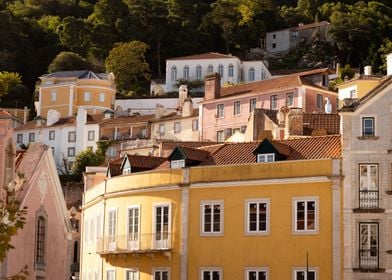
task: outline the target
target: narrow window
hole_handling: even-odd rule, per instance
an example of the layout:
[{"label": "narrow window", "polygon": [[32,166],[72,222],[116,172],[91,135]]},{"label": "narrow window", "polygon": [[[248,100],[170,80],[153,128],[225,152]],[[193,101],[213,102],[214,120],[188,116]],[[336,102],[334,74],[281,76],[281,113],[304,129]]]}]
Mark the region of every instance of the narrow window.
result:
[{"label": "narrow window", "polygon": [[68,132],[68,142],[76,142],[76,133],[75,131],[72,131]]},{"label": "narrow window", "polygon": [[117,211],[114,209],[108,211],[108,241],[109,251],[114,251],[116,248],[116,233],[117,215]]},{"label": "narrow window", "polygon": [[362,136],[366,137],[367,136],[371,136],[369,137],[375,136],[375,118],[373,117],[363,117],[362,120]]},{"label": "narrow window", "polygon": [[19,144],[23,143],[23,134],[17,134],[17,143]]},{"label": "narrow window", "polygon": [[175,122],[174,125],[174,133],[176,133],[176,134],[181,132],[181,123],[179,122]]},{"label": "narrow window", "polygon": [[52,102],[56,102],[57,98],[57,92],[53,90],[51,92],[51,100]]},{"label": "narrow window", "polygon": [[278,107],[278,99],[277,95],[271,95],[270,98],[270,109],[272,110],[276,110]]},{"label": "narrow window", "polygon": [[216,132],[217,133],[216,140],[217,138],[217,142],[223,142],[225,141],[225,137],[224,132],[225,131],[221,130]]},{"label": "narrow window", "polygon": [[214,71],[213,65],[209,64],[211,65],[208,65],[207,70],[207,74],[212,74]]},{"label": "narrow window", "polygon": [[154,207],[154,219],[155,223],[154,228],[154,242],[155,240],[154,248],[157,249],[167,249],[171,248],[171,243],[170,245],[171,240],[170,235],[170,210],[169,205],[157,205],[155,206]]},{"label": "narrow window", "polygon": [[228,69],[228,76],[230,77],[234,77],[234,68],[233,64],[229,64]]},{"label": "narrow window", "polygon": [[136,270],[127,270],[126,273],[126,280],[139,280],[139,272]]},{"label": "narrow window", "polygon": [[259,199],[255,200],[250,200],[246,201],[246,211],[247,215],[246,234],[257,234],[264,233],[268,232],[268,228],[269,204],[268,200],[264,199]]},{"label": "narrow window", "polygon": [[45,245],[46,225],[46,221],[44,217],[40,216],[37,220],[36,239],[36,264],[45,264]]},{"label": "narrow window", "polygon": [[222,64],[221,63],[218,67],[218,72],[221,78],[222,76],[223,78],[224,73],[224,69]]},{"label": "narrow window", "polygon": [[359,232],[360,248],[360,258],[359,263],[361,269],[379,269],[379,251],[378,253],[379,248],[378,223],[360,223],[359,228],[360,234]]},{"label": "narrow window", "polygon": [[241,111],[241,105],[240,101],[235,101],[234,104],[234,115],[240,115]]},{"label": "narrow window", "polygon": [[378,195],[379,197],[378,188],[379,190],[378,181],[378,164],[359,164],[359,177],[360,175],[359,182],[360,184],[359,189],[360,193],[359,197],[360,207],[362,209],[374,209],[378,208]]},{"label": "narrow window", "polygon": [[217,107],[217,112],[216,117],[219,118],[223,118],[224,116],[224,104],[218,104]]},{"label": "narrow window", "polygon": [[88,131],[88,141],[94,141],[95,137],[95,131]]},{"label": "narrow window", "polygon": [[201,229],[202,229],[201,233],[204,234],[221,234],[223,231],[223,202],[221,201],[216,201],[212,202],[201,202],[201,217],[202,215],[201,223],[202,221]]},{"label": "narrow window", "polygon": [[291,92],[289,93],[287,93],[286,96],[286,106],[289,107],[290,107],[294,106],[294,100],[293,93]]},{"label": "narrow window", "polygon": [[100,93],[99,96],[99,100],[101,103],[105,102],[105,93]]},{"label": "narrow window", "polygon": [[49,131],[49,140],[55,140],[55,132],[56,131],[53,130]]},{"label": "narrow window", "polygon": [[317,223],[317,215],[318,217],[317,210],[318,212],[317,207],[316,200],[314,199],[297,199],[294,201],[295,205],[295,231],[298,232],[312,232],[316,231]]},{"label": "narrow window", "polygon": [[323,109],[324,102],[323,101],[323,95],[321,94],[316,94],[316,105],[318,109]]},{"label": "narrow window", "polygon": [[196,79],[200,79],[198,80],[202,79],[202,67],[199,65],[197,65],[196,68]]},{"label": "narrow window", "polygon": [[107,270],[106,273],[106,279],[109,280],[114,280],[116,279],[115,270]]},{"label": "narrow window", "polygon": [[74,157],[75,155],[75,148],[73,147],[69,147],[68,150],[68,154],[67,152],[68,157]]},{"label": "narrow window", "polygon": [[252,66],[249,70],[249,81],[255,81],[255,71],[253,67]]},{"label": "narrow window", "polygon": [[249,104],[250,104],[249,107],[249,112],[253,112],[256,107],[256,98],[251,98]]},{"label": "narrow window", "polygon": [[184,68],[183,75],[184,79],[188,80],[190,75],[189,67],[187,64]]},{"label": "narrow window", "polygon": [[91,93],[89,92],[84,92],[84,100],[85,102],[89,102],[91,99]]},{"label": "narrow window", "polygon": [[29,142],[34,142],[35,140],[35,133],[29,133]]},{"label": "narrow window", "polygon": [[159,127],[159,135],[162,136],[165,134],[165,125],[164,124],[160,124]]},{"label": "narrow window", "polygon": [[192,121],[192,131],[197,131],[198,129],[198,121],[199,120],[195,119],[193,120]]},{"label": "narrow window", "polygon": [[140,207],[136,206],[134,207],[128,208],[128,248],[131,250],[138,250],[139,248],[139,227],[140,221],[139,223],[140,217],[140,213],[139,208]]},{"label": "narrow window", "polygon": [[176,66],[172,66],[171,69],[171,79],[172,81],[176,81],[177,79],[177,70]]}]

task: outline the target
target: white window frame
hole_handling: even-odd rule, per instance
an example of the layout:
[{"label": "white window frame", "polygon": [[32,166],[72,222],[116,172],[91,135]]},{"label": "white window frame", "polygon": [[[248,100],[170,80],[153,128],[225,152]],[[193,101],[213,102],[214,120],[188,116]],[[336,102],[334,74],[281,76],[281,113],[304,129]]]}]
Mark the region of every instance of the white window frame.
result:
[{"label": "white window frame", "polygon": [[[296,267],[292,268],[292,279],[294,280],[298,280],[296,275],[298,271],[299,272],[306,272],[306,267]],[[310,272],[314,272],[315,274],[315,278],[316,280],[318,279],[319,269],[318,267],[308,267],[308,271]],[[306,280],[307,277],[305,273],[305,280]]]},{"label": "white window frame", "polygon": [[88,141],[94,141],[95,139],[95,131],[93,130],[89,130],[88,133]]},{"label": "white window frame", "polygon": [[[140,248],[140,238],[141,232],[140,228],[141,220],[140,222],[141,216],[141,206],[139,205],[131,205],[127,207],[126,220],[127,243],[128,241],[127,248],[133,250],[139,250]],[[137,225],[138,229],[137,234],[134,235],[137,236],[137,240],[130,240],[130,235],[131,233],[129,231],[130,223],[130,210],[132,210],[133,209],[137,209],[138,211],[138,218]]]},{"label": "white window frame", "polygon": [[219,73],[220,77],[223,77],[224,73],[224,66],[221,64],[219,64],[217,69],[218,71],[218,75]]},{"label": "white window frame", "polygon": [[219,142],[223,142],[225,141],[225,137],[224,130],[220,130],[216,132],[216,141]]},{"label": "white window frame", "polygon": [[[317,196],[310,196],[308,197],[293,197],[292,200],[292,233],[295,234],[318,234],[319,230],[319,197]],[[315,216],[314,214],[315,224],[314,229],[307,229],[307,202],[312,202],[312,200],[315,204]],[[305,202],[306,208],[305,206],[304,229],[297,229],[297,202]]]},{"label": "white window frame", "polygon": [[201,80],[202,78],[202,69],[201,65],[197,65],[196,68],[196,79],[197,79]]},{"label": "white window frame", "polygon": [[170,71],[171,75],[171,81],[176,81],[177,79],[177,67],[174,65],[173,65],[170,70],[171,72]]},{"label": "white window frame", "polygon": [[50,130],[49,133],[48,137],[50,141],[51,140],[55,140],[55,130]]},{"label": "white window frame", "polygon": [[167,245],[168,243],[171,247],[171,222],[172,224],[171,217],[171,203],[168,203],[164,202],[162,203],[153,203],[152,208],[153,221],[152,228],[154,248],[165,249],[169,249],[167,248],[163,248],[167,246],[161,246],[163,245],[159,243],[163,243],[165,242],[160,242],[155,239],[155,235],[157,234],[156,230],[156,226],[157,218],[155,214],[156,213],[156,209],[160,207],[168,207],[168,228],[167,235],[168,233],[168,238]]},{"label": "white window frame", "polygon": [[112,280],[112,279],[108,279],[110,278],[108,277],[110,272],[113,272],[113,276],[113,280],[117,280],[116,279],[116,270],[113,268],[109,268],[111,269],[106,269],[106,279],[108,280]]},{"label": "white window frame", "polygon": [[224,105],[222,102],[221,104],[217,104],[216,111],[216,118],[224,118]]},{"label": "white window frame", "polygon": [[[266,278],[264,279],[268,280],[269,278],[269,268],[267,267],[245,267],[244,272],[244,279],[246,280],[250,280],[249,277],[249,273],[252,272],[257,272],[255,273],[264,272],[266,276]],[[258,275],[257,277],[257,280],[261,280],[263,279],[258,279]]]},{"label": "white window frame", "polygon": [[[107,220],[108,222],[107,227],[108,247],[109,251],[113,251],[116,250],[117,242],[117,231],[118,215],[117,211],[118,212],[117,208],[108,208],[107,211],[107,216],[108,214]],[[114,215],[115,218],[113,224],[113,229],[111,228],[110,219],[111,214],[109,213],[115,213]]]},{"label": "white window frame", "polygon": [[[204,200],[200,202],[200,235],[203,236],[222,236],[224,233],[224,201],[222,200]],[[205,206],[210,206],[212,210],[211,215],[211,227],[210,231],[205,231]],[[220,227],[219,231],[215,231],[214,228],[214,215],[213,210],[216,205],[220,205],[220,219],[219,223]]]},{"label": "white window frame", "polygon": [[101,238],[102,238],[102,227],[101,229],[102,221],[101,212],[99,212],[96,216],[96,236],[97,240]]},{"label": "white window frame", "polygon": [[278,108],[278,95],[274,94],[270,96],[270,109],[273,110],[277,110]]},{"label": "white window frame", "polygon": [[264,154],[257,154],[257,162],[260,163],[275,162],[275,154],[273,153],[266,153]]},{"label": "white window frame", "polygon": [[165,125],[163,124],[159,124],[159,128],[158,132],[160,136],[163,136],[165,133]]},{"label": "white window frame", "polygon": [[228,77],[232,78],[233,76],[234,78],[234,68],[233,64],[230,63],[228,67]]},{"label": "white window frame", "polygon": [[69,131],[68,134],[68,142],[76,142],[76,131]]},{"label": "white window frame", "polygon": [[[140,275],[139,268],[135,267],[136,268],[129,268],[125,269],[125,274],[124,279],[127,280],[138,280],[140,279]],[[136,273],[136,278],[132,279],[128,278],[128,272],[132,272]]]},{"label": "white window frame", "polygon": [[70,157],[75,157],[75,147],[68,147],[67,152],[67,156]]},{"label": "white window frame", "polygon": [[241,102],[239,101],[235,101],[233,104],[233,115],[237,116],[241,115]]},{"label": "white window frame", "polygon": [[294,94],[293,92],[290,92],[286,93],[286,106],[289,107],[293,107],[294,105]]},{"label": "white window frame", "polygon": [[[375,115],[364,115],[360,117],[360,136],[365,137],[375,137],[377,135],[376,126],[377,119]],[[364,135],[364,120],[367,119],[373,119],[373,135]]]},{"label": "white window frame", "polygon": [[24,134],[20,133],[18,134],[17,135],[17,143],[19,144],[23,143],[23,135]]},{"label": "white window frame", "polygon": [[190,69],[188,65],[185,65],[183,71],[183,78],[187,80],[190,78]]},{"label": "white window frame", "polygon": [[56,102],[57,100],[57,91],[55,90],[51,90],[50,92],[51,96],[51,100],[52,102]]},{"label": "white window frame", "polygon": [[101,93],[103,92],[99,93],[99,100],[101,103],[105,102],[105,93]]},{"label": "white window frame", "polygon": [[174,160],[170,161],[170,167],[173,169],[177,169],[186,167],[185,166],[185,159],[181,159],[179,160]]},{"label": "white window frame", "polygon": [[[245,212],[245,235],[265,235],[269,234],[270,230],[270,199],[266,198],[257,198],[253,199],[249,199],[245,200]],[[258,206],[261,202],[266,204],[266,229],[261,231],[259,227],[255,231],[251,231],[250,228],[250,211],[249,213],[250,208],[250,204],[254,204],[252,203],[257,203]],[[259,208],[257,211],[257,227],[258,227],[259,221],[258,222],[259,214]]]},{"label": "white window frame", "polygon": [[91,92],[86,92],[88,91],[84,92],[84,102],[90,102],[91,100]]},{"label": "white window frame", "polygon": [[174,126],[173,130],[174,128],[174,133],[177,134],[181,132],[181,122],[174,122]]},{"label": "white window frame", "polygon": [[29,142],[34,142],[35,140],[35,133],[34,132],[30,132],[29,135]]},{"label": "white window frame", "polygon": [[207,67],[207,74],[211,74],[214,73],[214,68],[212,64],[209,64]]},{"label": "white window frame", "polygon": [[[155,275],[156,272],[166,272],[167,274],[167,279],[170,280],[170,268],[168,267],[154,267],[156,268],[152,268],[152,280],[156,280]],[[161,274],[160,279],[162,279],[162,275]]]},{"label": "white window frame", "polygon": [[213,276],[211,273],[210,279],[204,279],[203,277],[203,273],[206,272],[211,272],[209,273],[218,272],[219,274],[219,280],[223,280],[223,268],[219,267],[200,267],[199,272],[199,279],[202,280],[213,280]]}]

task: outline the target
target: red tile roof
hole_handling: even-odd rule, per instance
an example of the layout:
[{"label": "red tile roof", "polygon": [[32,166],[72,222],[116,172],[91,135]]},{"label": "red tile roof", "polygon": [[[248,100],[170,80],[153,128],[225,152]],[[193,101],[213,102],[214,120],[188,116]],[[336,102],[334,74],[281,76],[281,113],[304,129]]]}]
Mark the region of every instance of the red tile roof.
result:
[{"label": "red tile roof", "polygon": [[131,116],[119,117],[107,119],[103,119],[99,122],[102,128],[103,127],[112,127],[116,125],[129,124],[141,123],[145,122],[145,123],[155,118],[155,114],[148,114],[150,115]]},{"label": "red tile roof", "polygon": [[129,160],[131,165],[131,168],[137,168],[149,170],[155,168],[167,160],[166,159],[165,157],[157,157],[141,155],[127,154]]},{"label": "red tile roof", "polygon": [[199,110],[197,109],[193,109],[192,113],[190,116],[184,117],[181,115],[181,111],[178,115],[177,112],[173,112],[167,115],[163,116],[159,118],[155,118],[149,121],[152,122],[157,122],[164,121],[175,120],[187,118],[197,117],[199,114]]},{"label": "red tile roof", "polygon": [[112,177],[117,176],[122,174],[121,167],[122,163],[124,158],[123,157],[119,157],[119,158],[114,159],[109,162],[108,164],[108,168]]},{"label": "red tile roof", "polygon": [[186,56],[178,57],[167,59],[168,60],[191,60],[208,59],[218,59],[233,58],[237,58],[237,57],[230,55],[223,54],[214,52],[209,52],[207,53],[199,54]]},{"label": "red tile roof", "polygon": [[326,131],[324,132],[329,135],[338,134],[340,133],[340,115],[335,113],[336,114],[330,114],[322,113],[318,114],[312,113],[303,113],[303,125],[304,135],[312,135],[312,132],[322,129]]}]

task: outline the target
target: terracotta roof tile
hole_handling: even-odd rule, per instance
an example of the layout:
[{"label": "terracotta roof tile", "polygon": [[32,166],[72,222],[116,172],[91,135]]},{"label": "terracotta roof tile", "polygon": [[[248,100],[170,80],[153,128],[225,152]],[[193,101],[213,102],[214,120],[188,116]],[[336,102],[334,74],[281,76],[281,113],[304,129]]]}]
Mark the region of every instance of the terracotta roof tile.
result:
[{"label": "terracotta roof tile", "polygon": [[112,177],[117,176],[122,174],[121,170],[121,166],[124,158],[122,157],[120,157],[113,160],[108,163],[108,168]]},{"label": "terracotta roof tile", "polygon": [[127,154],[129,160],[131,165],[131,169],[134,168],[144,169],[148,170],[153,169],[157,167],[167,160],[166,159],[165,157],[157,157],[141,155]]},{"label": "terracotta roof tile", "polygon": [[155,115],[153,114],[148,114],[150,115],[132,116],[119,117],[107,119],[103,119],[100,121],[99,122],[102,127],[112,127],[113,125],[130,124],[138,123],[143,122],[147,122],[155,118]]},{"label": "terracotta roof tile", "polygon": [[177,114],[177,112],[173,112],[167,115],[163,116],[159,118],[155,118],[150,121],[151,122],[156,122],[165,121],[181,119],[187,118],[196,117],[199,115],[199,110],[197,109],[193,109],[192,113],[190,116],[186,117],[182,117],[181,112],[179,113],[181,114]]},{"label": "terracotta roof tile", "polygon": [[182,146],[178,146],[185,155],[187,160],[197,161],[201,162],[207,159],[207,158],[210,154],[209,152],[202,149],[193,148],[189,147]]},{"label": "terracotta roof tile", "polygon": [[216,59],[233,58],[237,58],[237,57],[230,55],[223,54],[214,52],[209,52],[207,53],[199,54],[186,56],[178,57],[167,59],[168,60],[190,60],[207,59]]},{"label": "terracotta roof tile", "polygon": [[177,146],[194,147],[192,148],[206,146],[217,144],[216,142],[210,142],[190,141],[182,141],[184,142],[176,141],[162,141],[160,144],[160,155],[163,156],[169,156],[173,149]]},{"label": "terracotta roof tile", "polygon": [[335,113],[336,114],[328,114],[322,113],[318,114],[310,113],[304,113],[303,116],[303,123],[304,135],[311,135],[313,131],[323,129],[325,130],[326,134],[331,135],[340,133],[340,115]]}]

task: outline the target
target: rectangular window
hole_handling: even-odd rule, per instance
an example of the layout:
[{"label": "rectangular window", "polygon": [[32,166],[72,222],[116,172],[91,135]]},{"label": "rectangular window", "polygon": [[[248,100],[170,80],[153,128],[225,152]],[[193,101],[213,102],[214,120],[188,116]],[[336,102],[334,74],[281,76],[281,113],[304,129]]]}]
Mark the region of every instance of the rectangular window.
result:
[{"label": "rectangular window", "polygon": [[249,112],[253,112],[256,107],[256,98],[251,98],[249,104],[250,104],[249,108]]},{"label": "rectangular window", "polygon": [[165,125],[163,124],[159,124],[159,135],[162,136],[165,134]]},{"label": "rectangular window", "polygon": [[192,120],[192,131],[198,131],[198,121],[199,120],[196,119]]},{"label": "rectangular window", "polygon": [[56,131],[53,130],[49,131],[49,140],[55,140],[55,132]]},{"label": "rectangular window", "polygon": [[153,272],[153,280],[167,280],[171,279],[168,277],[170,277],[169,270],[165,269],[154,269]]},{"label": "rectangular window", "polygon": [[73,147],[69,147],[68,150],[68,154],[67,152],[68,157],[74,157],[75,155],[75,148]]},{"label": "rectangular window", "polygon": [[55,153],[55,147],[51,147],[52,154],[54,157]]},{"label": "rectangular window", "polygon": [[202,268],[200,271],[200,279],[203,280],[219,280],[223,279],[222,274],[222,269],[216,268]]},{"label": "rectangular window", "polygon": [[112,210],[108,210],[108,246],[109,251],[113,251],[116,250],[116,234],[117,214],[117,210],[115,209],[110,209]]},{"label": "rectangular window", "polygon": [[350,90],[350,98],[356,98],[357,97],[356,90],[354,89],[352,90]]},{"label": "rectangular window", "polygon": [[276,43],[272,43],[272,48],[275,49],[276,47]]},{"label": "rectangular window", "polygon": [[286,95],[286,105],[287,107],[291,107],[294,106],[294,97],[292,92],[288,93]]},{"label": "rectangular window", "polygon": [[180,133],[181,131],[181,123],[179,122],[175,122],[174,125],[174,133]]},{"label": "rectangular window", "polygon": [[223,201],[201,201],[201,234],[223,234]]},{"label": "rectangular window", "polygon": [[306,270],[306,268],[302,269],[295,269],[294,272],[294,280],[317,280],[316,275],[317,277],[316,272],[314,269],[310,269]]},{"label": "rectangular window", "polygon": [[275,110],[278,109],[278,99],[277,95],[271,95],[270,98],[270,108],[271,110]]},{"label": "rectangular window", "polygon": [[378,228],[378,223],[360,223],[359,226],[360,254],[360,258],[359,263],[361,269],[379,269],[379,254],[378,249],[379,251]]},{"label": "rectangular window", "polygon": [[40,216],[37,220],[36,242],[36,263],[39,264],[45,264],[45,243],[46,221],[44,217]]},{"label": "rectangular window", "polygon": [[107,270],[106,273],[106,279],[109,280],[114,280],[116,279],[115,270]]},{"label": "rectangular window", "polygon": [[246,224],[246,234],[256,234],[267,233],[269,230],[269,200],[265,199],[256,199],[254,200],[247,200],[245,204],[246,206],[246,213],[247,217]]},{"label": "rectangular window", "polygon": [[23,143],[23,134],[17,134],[17,143],[19,144]]},{"label": "rectangular window", "polygon": [[306,198],[304,199],[294,199],[295,227],[295,232],[301,233],[302,232],[316,232],[318,227],[318,223],[317,219],[318,217],[317,200],[314,198]]},{"label": "rectangular window", "polygon": [[105,102],[105,93],[99,93],[99,100],[101,103]]},{"label": "rectangular window", "polygon": [[245,272],[246,276],[245,280],[268,280],[268,272],[266,269],[254,268],[246,268]]},{"label": "rectangular window", "polygon": [[374,209],[378,208],[378,201],[379,197],[378,188],[379,190],[378,183],[378,164],[360,164],[359,167],[359,200],[361,209]]},{"label": "rectangular window", "polygon": [[84,92],[84,100],[85,102],[89,102],[91,99],[91,93],[89,92]]},{"label": "rectangular window", "polygon": [[72,131],[68,132],[68,142],[76,142],[76,133],[75,131]]},{"label": "rectangular window", "polygon": [[138,270],[134,269],[130,270],[126,270],[126,280],[139,280],[139,274]]},{"label": "rectangular window", "polygon": [[375,118],[373,117],[363,117],[362,120],[362,136],[367,137],[375,136]]},{"label": "rectangular window", "polygon": [[234,104],[234,115],[240,115],[241,111],[241,105],[240,101],[235,101]]},{"label": "rectangular window", "polygon": [[57,100],[57,92],[53,90],[49,93],[51,93],[51,101],[54,102]]},{"label": "rectangular window", "polygon": [[269,153],[265,154],[258,154],[257,157],[257,162],[274,162],[275,160],[275,154],[273,153]]},{"label": "rectangular window", "polygon": [[128,208],[128,248],[131,250],[138,250],[139,248],[139,239],[140,229],[139,231],[140,225],[140,211],[139,206],[133,206]]},{"label": "rectangular window", "polygon": [[225,137],[224,132],[225,131],[221,130],[216,132],[217,133],[216,140],[217,138],[217,142],[223,142],[225,141]]},{"label": "rectangular window", "polygon": [[316,94],[316,105],[318,109],[323,109],[324,102],[323,99],[323,95],[321,94]]},{"label": "rectangular window", "polygon": [[165,204],[167,205],[154,205],[154,248],[157,249],[167,249],[171,248],[170,223],[170,205]]},{"label": "rectangular window", "polygon": [[95,137],[95,131],[91,130],[93,131],[88,131],[88,141],[94,141]]},{"label": "rectangular window", "polygon": [[185,167],[185,160],[183,159],[179,160],[173,160],[170,162],[171,166],[171,168],[175,169],[176,168],[181,168]]},{"label": "rectangular window", "polygon": [[224,116],[224,104],[219,104],[218,103],[217,108],[216,118],[223,118]]},{"label": "rectangular window", "polygon": [[35,133],[29,133],[29,142],[34,142],[35,140]]}]

